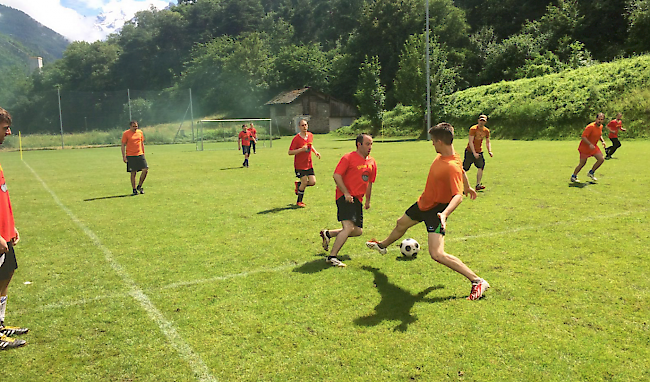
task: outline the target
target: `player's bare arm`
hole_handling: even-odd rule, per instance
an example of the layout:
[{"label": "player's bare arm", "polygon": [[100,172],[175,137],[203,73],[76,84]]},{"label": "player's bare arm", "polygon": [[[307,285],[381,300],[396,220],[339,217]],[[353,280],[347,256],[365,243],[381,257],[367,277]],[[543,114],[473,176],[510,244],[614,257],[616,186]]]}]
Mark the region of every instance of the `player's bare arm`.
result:
[{"label": "player's bare arm", "polygon": [[0,235],[0,254],[4,254],[8,252],[8,245],[6,241]]},{"label": "player's bare arm", "polygon": [[474,145],[474,140],[475,136],[471,135],[469,137],[469,146],[474,156],[474,157],[478,159],[479,155],[480,154],[476,153]]},{"label": "player's bare arm", "polygon": [[462,174],[464,189],[463,194],[465,195],[469,195],[472,200],[476,199],[477,195],[476,191],[470,185],[467,175],[465,171],[464,170]]},{"label": "player's bare arm", "polygon": [[453,197],[447,207],[446,209],[441,212],[437,214],[440,219],[441,223],[441,226],[444,230],[446,227],[446,218],[459,206],[463,199],[462,195],[458,194]]},{"label": "player's bare arm", "polygon": [[122,143],[121,148],[122,155],[124,163],[127,163],[127,161],[125,149],[125,143]]},{"label": "player's bare arm", "polygon": [[365,197],[365,204],[364,208],[367,210],[370,209],[370,202],[372,191],[372,182],[369,182],[368,186],[366,190]]},{"label": "player's bare arm", "polygon": [[491,148],[491,144],[490,139],[486,137],[486,146],[488,150],[488,152],[491,158],[492,156],[493,158],[493,154]]},{"label": "player's bare arm", "polygon": [[[595,147],[587,138],[588,137],[581,137],[582,141],[584,141],[590,148],[591,149],[593,150]],[[602,141],[602,136],[601,139]]]},{"label": "player's bare arm", "polygon": [[321,157],[320,153],[316,150],[314,146],[312,144],[312,148],[311,148],[314,153],[319,160]]},{"label": "player's bare arm", "polygon": [[11,243],[13,246],[17,245],[20,240],[20,236],[18,231],[19,230],[15,229],[15,234],[14,238],[11,239]]},{"label": "player's bare arm", "polygon": [[353,201],[353,198],[349,192],[343,181],[343,179],[342,175],[334,173],[333,177],[335,182],[337,186],[341,191],[344,195],[346,201],[350,203],[354,202]]}]

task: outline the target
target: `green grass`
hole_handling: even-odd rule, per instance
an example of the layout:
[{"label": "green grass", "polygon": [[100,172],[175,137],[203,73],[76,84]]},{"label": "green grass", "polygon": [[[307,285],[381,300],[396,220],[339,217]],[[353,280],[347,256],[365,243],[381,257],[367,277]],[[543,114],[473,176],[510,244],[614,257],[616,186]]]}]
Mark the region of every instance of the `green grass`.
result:
[{"label": "green grass", "polygon": [[[650,379],[650,284],[647,279],[649,236],[647,142],[625,140],[616,155],[598,171],[599,183],[573,187],[567,182],[578,160],[577,141],[493,141],[494,158],[488,158],[484,179],[487,190],[476,200],[465,200],[449,219],[446,248],[492,284],[484,300],[468,302],[469,283],[461,276],[429,259],[425,252],[413,261],[401,261],[396,246],[384,257],[365,248],[365,239],[383,238],[422,191],[434,152],[430,143],[419,141],[376,143],[372,150],[380,168],[362,238],[350,238],[341,253],[348,268],[328,268],[317,232],[324,228],[337,228],[332,172],[341,155],[354,149],[354,141],[319,134],[314,141],[323,158],[314,162],[318,183],[306,192],[307,209],[294,209],[292,158],[286,154],[291,139],[285,137],[252,155],[249,169],[240,168],[242,158],[231,143],[197,153],[193,144],[147,146],[150,173],[143,196],[123,197],[131,192],[119,148],[25,152],[23,164],[17,151],[0,153],[22,241],[17,248],[19,267],[10,287],[7,324],[30,326],[26,347],[3,352],[3,380],[40,381],[191,381],[210,376],[219,381],[637,381]],[[426,231],[421,224],[407,233],[426,247]],[[167,338],[174,329],[180,341]],[[462,149],[466,140],[456,140],[457,149]],[[476,169],[468,173],[473,184]]]}]

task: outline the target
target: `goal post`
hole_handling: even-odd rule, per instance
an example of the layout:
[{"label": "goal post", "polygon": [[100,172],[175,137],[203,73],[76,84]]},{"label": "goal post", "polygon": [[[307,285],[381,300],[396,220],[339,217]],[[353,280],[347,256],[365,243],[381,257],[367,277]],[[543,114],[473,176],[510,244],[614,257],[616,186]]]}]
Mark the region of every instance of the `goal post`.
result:
[{"label": "goal post", "polygon": [[237,141],[239,133],[243,124],[249,125],[253,123],[257,131],[257,142],[262,144],[265,148],[265,141],[269,140],[269,147],[272,147],[273,134],[272,129],[272,119],[255,118],[249,119],[208,119],[200,120],[197,128],[196,151],[204,151],[204,143],[211,142],[226,142]]}]

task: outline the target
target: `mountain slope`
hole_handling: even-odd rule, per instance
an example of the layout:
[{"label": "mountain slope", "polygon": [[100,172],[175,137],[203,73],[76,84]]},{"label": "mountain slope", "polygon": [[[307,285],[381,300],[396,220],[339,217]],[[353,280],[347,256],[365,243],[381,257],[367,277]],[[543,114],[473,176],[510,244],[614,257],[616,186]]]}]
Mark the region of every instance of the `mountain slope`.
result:
[{"label": "mountain slope", "polygon": [[[39,23],[23,12],[0,4],[0,34],[7,36],[5,40],[17,42],[20,48],[13,49],[19,57],[32,56],[41,56],[47,62],[51,62],[62,57],[63,52],[70,43],[64,37]],[[10,42],[8,46],[3,40],[2,49],[12,50]],[[22,53],[17,52],[23,49]]]}]

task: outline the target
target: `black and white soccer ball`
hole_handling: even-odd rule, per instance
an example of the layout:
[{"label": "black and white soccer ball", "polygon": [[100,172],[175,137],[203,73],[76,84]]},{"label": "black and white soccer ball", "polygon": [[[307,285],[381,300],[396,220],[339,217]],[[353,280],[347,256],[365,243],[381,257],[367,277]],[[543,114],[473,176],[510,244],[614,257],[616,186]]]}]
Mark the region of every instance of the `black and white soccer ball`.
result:
[{"label": "black and white soccer ball", "polygon": [[420,246],[418,242],[414,239],[410,238],[407,238],[402,241],[399,246],[401,252],[404,256],[409,257],[416,257],[418,252],[420,251]]}]

